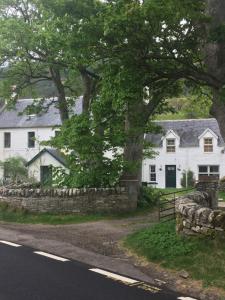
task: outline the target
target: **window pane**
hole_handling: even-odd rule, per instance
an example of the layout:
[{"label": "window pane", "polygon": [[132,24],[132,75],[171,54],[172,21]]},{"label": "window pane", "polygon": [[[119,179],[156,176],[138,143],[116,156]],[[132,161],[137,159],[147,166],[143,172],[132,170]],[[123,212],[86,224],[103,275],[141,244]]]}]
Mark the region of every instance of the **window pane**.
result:
[{"label": "window pane", "polygon": [[9,132],[5,132],[4,135],[4,147],[6,148],[10,148],[11,146],[11,133]]},{"label": "window pane", "polygon": [[167,146],[167,152],[171,153],[172,151],[172,153],[175,152],[175,146]]},{"label": "window pane", "polygon": [[28,147],[30,148],[34,148],[35,146],[35,132],[28,132]]},{"label": "window pane", "polygon": [[150,165],[150,171],[151,173],[155,173],[155,168],[156,170],[155,165]]},{"label": "window pane", "polygon": [[56,130],[55,133],[55,137],[59,136],[60,132],[60,130]]},{"label": "window pane", "polygon": [[154,181],[155,183],[156,179],[156,174],[154,173],[153,172],[150,176],[150,181]]},{"label": "window pane", "polygon": [[212,138],[206,138],[204,139],[205,145],[212,145]]},{"label": "window pane", "polygon": [[219,166],[210,166],[210,173],[219,173]]},{"label": "window pane", "polygon": [[211,145],[205,145],[204,148],[204,152],[213,152],[213,146]]},{"label": "window pane", "polygon": [[206,166],[199,166],[199,172],[202,173],[208,173],[208,167]]},{"label": "window pane", "polygon": [[167,145],[170,146],[174,146],[175,144],[175,139],[167,139]]}]

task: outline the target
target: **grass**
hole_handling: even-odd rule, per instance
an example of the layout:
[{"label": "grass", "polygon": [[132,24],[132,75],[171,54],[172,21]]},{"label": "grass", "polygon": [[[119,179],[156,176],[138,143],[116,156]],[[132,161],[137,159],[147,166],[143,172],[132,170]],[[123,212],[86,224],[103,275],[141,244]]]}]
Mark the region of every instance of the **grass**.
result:
[{"label": "grass", "polygon": [[[187,191],[188,190],[191,188],[167,188],[163,189],[158,189],[156,190],[162,193],[161,200],[167,199],[171,199],[174,198],[174,194],[168,195],[163,196],[163,194],[176,193],[175,196],[176,197],[182,196],[190,192]],[[191,193],[192,191],[190,190]]]},{"label": "grass", "polygon": [[219,198],[223,199],[225,202],[225,192],[221,191],[219,191]]},{"label": "grass", "polygon": [[164,267],[177,270],[186,270],[191,276],[193,278],[197,280],[202,280],[205,286],[214,286],[225,289],[225,240],[213,239],[209,237],[202,238],[190,237],[181,237],[176,235],[175,228],[175,222],[166,222],[168,223],[159,224],[147,229],[141,230],[133,234],[128,236],[124,242],[124,245],[139,255],[146,258],[147,260],[158,263]]},{"label": "grass", "polygon": [[41,213],[30,213],[25,210],[12,208],[8,204],[4,204],[0,203],[0,221],[5,222],[9,222],[25,224],[46,224],[53,225],[73,224],[86,222],[99,221],[105,219],[120,219],[129,217],[133,217],[146,214],[150,212],[150,209],[142,208],[138,208],[136,211],[128,213],[106,214],[95,214],[87,215],[65,214]]}]

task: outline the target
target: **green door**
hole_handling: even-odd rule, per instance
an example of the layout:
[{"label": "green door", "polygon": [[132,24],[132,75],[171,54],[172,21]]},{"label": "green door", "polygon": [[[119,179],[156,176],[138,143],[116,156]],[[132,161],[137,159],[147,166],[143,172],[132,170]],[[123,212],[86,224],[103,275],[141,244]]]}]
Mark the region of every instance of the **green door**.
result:
[{"label": "green door", "polygon": [[166,176],[166,188],[176,188],[176,165],[166,165],[166,170],[165,168]]},{"label": "green door", "polygon": [[52,183],[52,166],[41,166],[40,169],[41,184],[44,185],[51,185]]}]

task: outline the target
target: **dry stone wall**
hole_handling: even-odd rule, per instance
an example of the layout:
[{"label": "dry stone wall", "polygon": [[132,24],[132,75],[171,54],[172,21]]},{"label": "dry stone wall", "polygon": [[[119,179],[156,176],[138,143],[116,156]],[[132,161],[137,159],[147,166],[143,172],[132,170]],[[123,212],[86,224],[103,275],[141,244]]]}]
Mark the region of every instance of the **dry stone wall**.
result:
[{"label": "dry stone wall", "polygon": [[208,235],[213,236],[221,234],[225,236],[225,212],[221,210],[214,210],[210,208],[211,201],[209,193],[205,192],[195,192],[180,198],[176,200],[176,218],[177,232],[182,234],[189,235]]},{"label": "dry stone wall", "polygon": [[83,214],[94,213],[110,213],[129,212],[135,210],[138,203],[130,198],[125,188],[105,189],[30,189],[26,188],[14,189],[1,188],[0,191],[0,203],[6,203],[13,207],[24,209],[31,212],[67,213],[79,213]]}]

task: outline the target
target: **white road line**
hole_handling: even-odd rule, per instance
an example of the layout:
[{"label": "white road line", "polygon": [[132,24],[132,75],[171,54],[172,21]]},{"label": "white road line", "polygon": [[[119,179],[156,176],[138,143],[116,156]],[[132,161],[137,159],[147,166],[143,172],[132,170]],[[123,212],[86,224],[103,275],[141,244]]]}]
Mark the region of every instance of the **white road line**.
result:
[{"label": "white road line", "polygon": [[100,274],[103,275],[104,275],[109,278],[116,280],[121,281],[127,284],[134,284],[139,282],[139,281],[129,278],[119,275],[106,271],[96,268],[92,268],[94,269],[89,269],[89,271],[95,272]]},{"label": "white road line", "polygon": [[180,297],[176,299],[183,300],[197,300],[197,299],[189,297]]},{"label": "white road line", "polygon": [[40,251],[34,251],[34,253],[40,255],[50,258],[60,261],[65,262],[70,260],[62,257],[60,257],[55,255]]},{"label": "white road line", "polygon": [[23,245],[21,245],[14,243],[6,241],[0,240],[0,243],[15,247],[20,247]]}]

